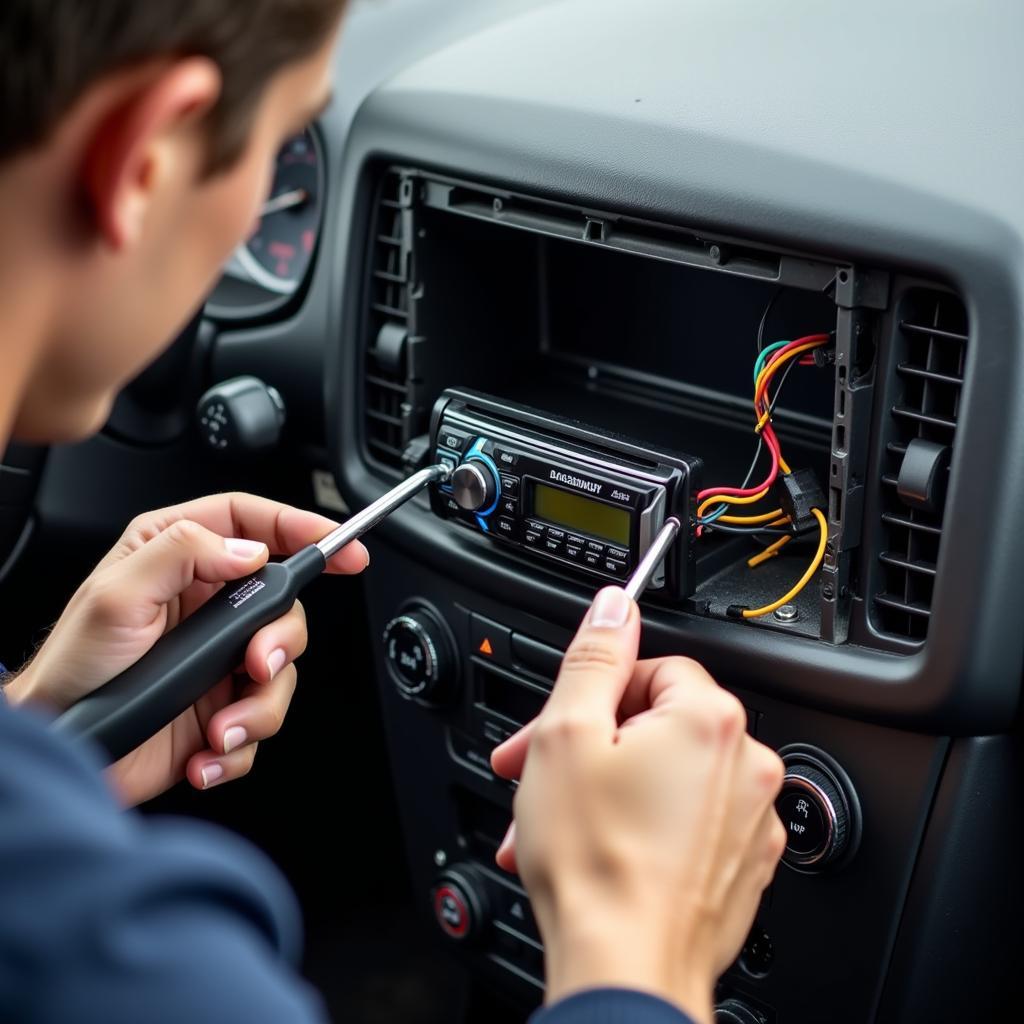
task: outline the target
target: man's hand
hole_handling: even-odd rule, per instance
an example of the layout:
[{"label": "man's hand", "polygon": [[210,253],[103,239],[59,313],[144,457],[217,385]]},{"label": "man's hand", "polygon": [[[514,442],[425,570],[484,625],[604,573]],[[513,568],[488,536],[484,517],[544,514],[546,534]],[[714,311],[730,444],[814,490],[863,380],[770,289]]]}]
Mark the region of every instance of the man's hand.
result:
[{"label": "man's hand", "polygon": [[519,871],[530,894],[545,944],[548,1002],[589,987],[618,986],[648,991],[677,1003],[696,1020],[711,1022],[713,982],[736,956],[750,928],[762,892],[771,879],[785,844],[785,833],[773,806],[784,775],[780,758],[746,734],[744,708],[695,662],[680,657],[636,662],[641,620],[636,606],[619,587],[602,590],[566,654],[556,686],[540,717],[493,752],[493,766],[500,776],[522,779],[515,800],[515,823],[497,855],[501,867]]},{"label": "man's hand", "polygon": [[[201,605],[227,581],[246,576],[265,564],[270,554],[288,555],[325,536],[336,524],[323,517],[251,495],[223,493],[139,516],[78,590],[34,659],[6,690],[10,702],[39,701],[60,712],[137,661],[165,633]],[[247,648],[239,679],[228,677],[162,731],[111,767],[110,778],[126,803],[135,804],[155,796],[185,777],[200,789],[244,776],[252,766],[258,741],[276,734],[287,712],[297,682],[293,662],[307,647],[305,612],[297,601],[290,611],[255,634]],[[328,572],[358,574],[369,562],[364,545],[354,541],[330,560]]]}]

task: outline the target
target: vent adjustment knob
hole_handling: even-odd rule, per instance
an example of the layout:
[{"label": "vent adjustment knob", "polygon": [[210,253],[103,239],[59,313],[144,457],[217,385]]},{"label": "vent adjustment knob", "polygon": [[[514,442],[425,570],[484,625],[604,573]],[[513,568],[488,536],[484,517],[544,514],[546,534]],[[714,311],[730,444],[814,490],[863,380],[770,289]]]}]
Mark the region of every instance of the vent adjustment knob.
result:
[{"label": "vent adjustment knob", "polygon": [[914,438],[908,444],[900,466],[897,483],[897,493],[901,501],[908,507],[931,511],[941,510],[945,499],[950,461],[950,448],[921,438]]}]

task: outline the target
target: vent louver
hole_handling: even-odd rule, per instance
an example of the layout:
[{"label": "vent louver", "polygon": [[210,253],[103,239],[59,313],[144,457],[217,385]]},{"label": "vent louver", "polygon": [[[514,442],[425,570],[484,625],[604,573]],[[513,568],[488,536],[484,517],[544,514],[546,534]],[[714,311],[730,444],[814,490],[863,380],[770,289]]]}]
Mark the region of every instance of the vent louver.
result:
[{"label": "vent louver", "polygon": [[[913,289],[906,294],[899,308],[896,348],[897,398],[890,411],[882,484],[882,515],[881,586],[874,599],[878,625],[887,633],[921,642],[927,635],[941,536],[949,458],[952,452],[961,397],[968,330],[966,310],[957,296],[929,289]],[[908,447],[915,454],[925,451],[932,460],[935,500],[929,502],[917,501],[909,482]]]},{"label": "vent louver", "polygon": [[415,406],[412,393],[414,383],[410,377],[410,343],[412,323],[410,277],[412,243],[411,204],[413,183],[396,172],[388,172],[383,176],[379,189],[372,228],[365,371],[364,437],[369,454],[379,462],[395,467],[400,466],[402,453],[415,431]]}]

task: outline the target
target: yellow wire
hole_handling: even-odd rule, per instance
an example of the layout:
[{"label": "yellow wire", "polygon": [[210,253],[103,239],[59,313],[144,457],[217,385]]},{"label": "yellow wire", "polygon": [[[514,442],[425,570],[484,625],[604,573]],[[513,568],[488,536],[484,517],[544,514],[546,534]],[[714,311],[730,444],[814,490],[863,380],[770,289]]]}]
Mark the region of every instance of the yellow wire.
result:
[{"label": "yellow wire", "polygon": [[[784,515],[782,509],[777,509],[762,515],[750,516],[735,516],[723,515],[718,517],[714,522],[720,522],[734,524],[754,525],[771,522]],[[788,517],[784,521],[788,522]]]},{"label": "yellow wire", "polygon": [[793,359],[797,358],[807,352],[826,344],[828,340],[813,341],[800,346],[788,353],[785,357],[763,367],[759,373],[754,388],[754,396],[759,395],[762,381],[769,379],[780,369]]},{"label": "yellow wire", "polygon": [[761,552],[753,556],[747,560],[748,567],[753,568],[757,566],[778,554],[779,550],[791,540],[791,535],[786,535],[775,541]]},{"label": "yellow wire", "polygon": [[[779,369],[803,354],[827,343],[827,338],[802,345],[788,353],[786,357],[762,368],[755,383],[754,392],[756,396],[760,388],[761,380],[770,379]],[[698,518],[703,517],[705,510],[712,505],[744,505],[756,503],[766,496],[770,488],[765,487],[753,495],[745,497],[725,495],[713,495],[704,500],[699,506],[697,512]],[[761,516],[743,517],[719,516],[719,522],[730,523],[759,524],[781,514],[781,509]],[[755,433],[760,434],[766,423],[770,421],[770,405],[759,417],[755,425]],[[778,452],[778,467],[784,475],[791,475],[791,468],[782,455],[781,448]],[[766,551],[780,548],[783,544],[778,542]],[[775,605],[767,610],[774,610]]]},{"label": "yellow wire", "polygon": [[812,561],[808,568],[793,588],[780,598],[768,605],[755,609],[744,609],[741,614],[744,619],[759,617],[769,613],[792,600],[807,585],[819,568],[823,559],[827,540],[827,523],[822,513],[817,507],[810,510],[818,522],[820,533],[819,545]]},{"label": "yellow wire", "polygon": [[753,504],[761,500],[768,494],[769,488],[766,487],[754,494],[749,496],[713,495],[705,499],[698,507],[698,517],[702,517],[706,508],[710,505],[728,504],[729,505],[744,505]]}]

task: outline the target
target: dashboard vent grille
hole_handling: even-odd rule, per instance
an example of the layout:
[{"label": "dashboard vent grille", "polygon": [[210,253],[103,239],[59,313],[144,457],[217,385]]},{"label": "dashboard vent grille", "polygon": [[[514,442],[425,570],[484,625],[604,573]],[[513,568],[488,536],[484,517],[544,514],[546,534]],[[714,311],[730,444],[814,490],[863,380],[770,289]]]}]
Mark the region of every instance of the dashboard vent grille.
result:
[{"label": "dashboard vent grille", "polygon": [[414,406],[410,399],[411,383],[408,372],[411,319],[410,301],[411,225],[411,182],[396,172],[388,172],[383,177],[379,188],[372,228],[365,375],[364,436],[369,453],[379,462],[396,467],[401,466],[401,456],[413,433]]},{"label": "dashboard vent grille", "polygon": [[[874,599],[879,626],[887,633],[922,642],[927,635],[941,536],[946,483],[960,406],[968,332],[966,309],[958,297],[949,293],[919,288],[907,292],[899,308],[896,347],[897,397],[890,410],[882,483],[881,520],[882,524],[881,585]],[[917,439],[942,447],[948,453],[939,470],[939,498],[932,508],[913,507],[898,494],[900,471],[909,446]]]}]

